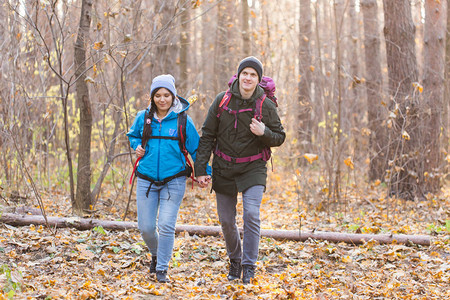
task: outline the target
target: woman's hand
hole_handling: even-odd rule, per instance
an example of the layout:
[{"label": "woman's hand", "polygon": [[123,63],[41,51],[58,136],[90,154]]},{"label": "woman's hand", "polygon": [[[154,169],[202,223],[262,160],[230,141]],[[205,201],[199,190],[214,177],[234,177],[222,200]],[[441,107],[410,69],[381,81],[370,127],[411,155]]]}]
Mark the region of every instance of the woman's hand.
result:
[{"label": "woman's hand", "polygon": [[136,156],[139,157],[143,157],[145,153],[145,149],[141,147],[143,146],[139,145],[136,149],[135,152],[136,150]]},{"label": "woman's hand", "polygon": [[211,177],[209,175],[205,175],[203,176],[198,176],[197,179],[199,186],[202,188],[206,187],[211,181]]},{"label": "woman's hand", "polygon": [[261,136],[264,134],[265,128],[265,124],[261,122],[260,122],[254,118],[252,118],[252,123],[251,121],[250,128],[251,132],[257,136]]}]

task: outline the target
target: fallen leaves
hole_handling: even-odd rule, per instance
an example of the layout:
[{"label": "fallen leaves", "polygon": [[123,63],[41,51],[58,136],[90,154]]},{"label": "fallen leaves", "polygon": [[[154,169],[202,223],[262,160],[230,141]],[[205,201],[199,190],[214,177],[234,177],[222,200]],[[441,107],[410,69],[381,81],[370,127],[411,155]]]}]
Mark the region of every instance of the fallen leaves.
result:
[{"label": "fallen leaves", "polygon": [[[1,299],[12,295],[16,298],[45,299],[92,299],[96,298],[115,299],[370,299],[445,299],[450,297],[450,276],[449,197],[434,197],[432,201],[406,202],[385,197],[384,185],[377,181],[365,188],[349,186],[343,203],[321,202],[323,206],[332,205],[330,211],[316,209],[318,193],[314,197],[306,194],[323,187],[319,176],[311,176],[302,168],[295,176],[269,172],[269,181],[261,209],[262,228],[298,230],[301,219],[302,230],[372,233],[434,234],[433,244],[428,247],[395,244],[383,245],[371,240],[359,245],[311,240],[305,242],[279,241],[268,238],[261,238],[256,276],[251,284],[244,286],[241,281],[228,282],[227,277],[228,259],[223,237],[202,237],[185,233],[177,234],[169,270],[170,284],[159,284],[149,270],[150,255],[138,231],[111,231],[98,227],[87,232],[66,228],[53,231],[41,226],[16,227],[0,224],[0,256],[4,271],[0,275]],[[208,190],[188,189],[180,211],[179,224],[219,225],[214,196]],[[55,206],[47,208],[54,215],[71,210],[61,204],[68,199],[62,199],[58,207],[58,196],[51,195]],[[110,220],[119,218],[123,208],[103,210],[100,206],[99,211],[108,211]],[[238,199],[238,225],[242,226],[242,200]],[[135,208],[131,207],[130,219],[136,219]],[[297,180],[305,180],[300,186]]]}]

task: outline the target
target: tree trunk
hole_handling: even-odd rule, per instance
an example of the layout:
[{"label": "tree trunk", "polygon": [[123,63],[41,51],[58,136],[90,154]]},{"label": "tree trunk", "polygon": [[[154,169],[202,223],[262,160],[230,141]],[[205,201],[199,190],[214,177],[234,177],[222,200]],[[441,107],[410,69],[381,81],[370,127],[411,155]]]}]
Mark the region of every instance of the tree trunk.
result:
[{"label": "tree trunk", "polygon": [[390,148],[388,149],[390,165],[387,178],[390,186],[390,194],[409,200],[423,197],[423,183],[418,180],[419,172],[419,148],[420,142],[418,108],[418,91],[413,85],[417,86],[418,76],[415,45],[415,27],[412,20],[410,0],[383,0],[384,6],[385,24],[384,31],[386,47],[389,83],[389,91],[392,101],[389,106],[392,117],[390,126],[392,127],[389,133]]},{"label": "tree trunk", "polygon": [[366,102],[368,114],[369,144],[369,155],[370,159],[369,174],[370,180],[382,179],[386,168],[386,155],[385,148],[386,140],[384,127],[381,125],[383,121],[382,106],[382,80],[380,44],[380,40],[378,30],[378,9],[377,0],[364,0],[360,2],[363,15],[364,31],[364,42],[366,77],[366,86],[367,100]]},{"label": "tree trunk", "polygon": [[89,33],[91,20],[92,0],[82,0],[81,14],[77,38],[74,51],[76,84],[76,98],[80,111],[80,131],[78,155],[77,186],[77,191],[73,211],[77,214],[82,214],[83,210],[89,210],[92,203],[92,196],[90,188],[91,178],[91,170],[90,163],[92,120],[92,116],[91,105],[89,95],[89,91],[86,80],[86,55],[87,41],[89,37]]},{"label": "tree trunk", "polygon": [[210,106],[218,91],[214,89],[215,82],[214,67],[214,60],[215,50],[214,48],[215,38],[214,34],[209,34],[215,27],[216,18],[212,16],[212,12],[218,9],[216,6],[210,13],[206,13],[207,11],[205,6],[202,6],[202,11],[203,15],[201,22],[202,39],[201,44],[201,67],[199,70],[201,73],[199,97],[198,103],[199,107],[195,109],[196,113],[202,113],[198,123],[201,126],[206,115],[206,112]]},{"label": "tree trunk", "polygon": [[424,148],[422,153],[426,153],[426,159],[422,161],[424,171],[420,175],[425,174],[424,178],[425,192],[436,193],[440,190],[440,182],[441,164],[442,160],[440,150],[440,128],[446,125],[442,121],[442,108],[444,105],[444,92],[445,86],[444,82],[445,70],[445,45],[446,31],[447,9],[447,1],[425,0],[425,20],[424,43],[424,75],[423,84],[424,92],[422,104],[424,107],[422,110],[422,132],[421,136],[423,140],[422,146]]},{"label": "tree trunk", "polygon": [[177,90],[180,95],[187,95],[187,90],[188,76],[189,73],[188,68],[188,57],[189,49],[190,41],[189,43],[190,27],[189,18],[190,12],[190,8],[188,5],[184,5],[182,8],[180,23],[181,21],[180,44],[180,74],[177,86]]},{"label": "tree trunk", "polygon": [[[449,118],[450,103],[449,98],[450,100],[450,6],[447,1],[447,15],[446,46],[446,61],[445,65],[446,69],[445,72],[445,86],[446,86],[444,99],[446,100],[443,107],[443,117],[444,121],[443,132],[443,137],[444,145],[448,157],[450,157],[450,143],[448,142],[450,139],[450,116]],[[446,174],[448,172],[449,166],[447,166]]]},{"label": "tree trunk", "polygon": [[334,98],[337,100],[337,116],[336,121],[331,121],[337,123],[332,125],[336,135],[332,137],[335,144],[333,148],[333,155],[331,161],[335,166],[333,189],[329,189],[334,193],[334,197],[339,201],[340,200],[341,178],[341,159],[344,145],[342,131],[342,116],[343,112],[342,107],[342,101],[346,98],[343,86],[344,77],[343,79],[342,52],[342,33],[345,10],[344,1],[342,0],[334,0],[334,23],[336,47],[335,52],[335,61],[336,83],[337,87]]},{"label": "tree trunk", "polygon": [[175,11],[174,0],[157,0],[155,6],[155,23],[159,30],[162,30],[160,37],[156,45],[156,48],[152,63],[152,77],[154,77],[163,74],[170,73],[178,79],[178,74],[176,74],[177,37],[170,28],[174,19]]},{"label": "tree trunk", "polygon": [[349,153],[351,153],[355,160],[359,161],[363,158],[366,158],[367,150],[364,146],[368,144],[364,141],[365,137],[361,129],[365,126],[365,117],[366,109],[363,101],[361,101],[362,97],[361,74],[360,67],[362,63],[360,49],[362,48],[360,44],[361,38],[361,21],[360,14],[357,13],[356,0],[349,0],[348,9],[347,8],[348,15],[345,27],[347,31],[346,35],[345,51],[346,49],[345,64],[349,65],[349,79],[344,87],[348,89],[348,93],[346,103],[344,107],[346,112],[347,126],[344,131],[349,132],[354,132],[355,134],[349,138]]},{"label": "tree trunk", "polygon": [[[413,244],[428,246],[431,244],[431,237],[426,235],[381,234],[356,234],[332,232],[321,232],[317,231],[309,232],[301,232],[298,230],[275,230],[261,229],[261,237],[267,237],[279,240],[288,240],[305,241],[309,239],[324,240],[337,243],[342,242],[353,244],[363,244],[371,240],[386,244],[396,243]],[[105,229],[116,230],[127,230],[138,229],[136,222],[113,221],[92,219],[52,217],[48,217],[48,225],[54,228],[75,228],[79,230],[89,230],[95,227],[101,226]],[[14,226],[26,226],[31,224],[38,225],[46,225],[45,220],[42,215],[24,215],[5,213],[0,216],[0,222]],[[207,226],[187,225],[177,224],[176,229],[176,233],[187,232],[192,235],[215,236],[219,236],[222,232],[220,226]],[[241,228],[239,233],[244,234]]]},{"label": "tree trunk", "polygon": [[242,29],[243,47],[242,51],[244,57],[250,56],[252,54],[252,50],[250,40],[249,18],[249,11],[248,0],[241,0],[242,14]]},{"label": "tree trunk", "polygon": [[298,132],[298,138],[301,144],[304,144],[303,150],[307,153],[312,151],[311,146],[312,141],[311,118],[312,107],[311,98],[311,67],[312,63],[310,43],[312,35],[312,25],[311,4],[311,0],[300,0],[300,13],[299,26],[300,30],[299,35],[299,73],[300,77],[299,86],[299,93]]},{"label": "tree trunk", "polygon": [[234,34],[234,17],[232,8],[234,4],[231,0],[225,0],[218,4],[218,13],[217,11],[218,21],[216,34],[214,67],[214,72],[215,80],[214,91],[220,91],[226,89],[228,81],[237,69],[237,63],[235,66],[233,61],[230,58],[236,54],[232,52],[237,41],[235,40],[236,34]]}]

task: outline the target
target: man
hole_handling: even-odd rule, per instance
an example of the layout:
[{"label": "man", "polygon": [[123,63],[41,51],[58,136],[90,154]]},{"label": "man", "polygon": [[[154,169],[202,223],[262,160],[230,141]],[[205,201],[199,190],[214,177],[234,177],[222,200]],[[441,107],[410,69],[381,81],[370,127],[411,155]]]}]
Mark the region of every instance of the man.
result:
[{"label": "man", "polygon": [[[262,102],[262,117],[260,122],[255,117],[255,106],[257,99],[263,96],[264,90],[257,84],[262,80],[263,70],[262,63],[256,58],[252,56],[244,59],[239,63],[237,77],[230,86],[231,98],[226,109],[219,113],[219,107],[224,98],[225,92],[218,94],[211,106],[202,128],[202,134],[197,152],[197,159],[195,165],[195,173],[201,187],[207,186],[211,179],[206,173],[206,169],[211,153],[214,152],[213,164],[212,187],[216,194],[217,208],[230,262],[228,280],[240,279],[242,272],[242,279],[245,284],[250,282],[254,276],[258,253],[260,234],[260,207],[266,183],[267,173],[266,161],[268,157],[261,154],[270,147],[279,146],[285,141],[285,133],[276,110],[276,105],[268,99]],[[242,246],[238,228],[236,224],[236,213],[237,195],[242,192],[244,230]]]}]

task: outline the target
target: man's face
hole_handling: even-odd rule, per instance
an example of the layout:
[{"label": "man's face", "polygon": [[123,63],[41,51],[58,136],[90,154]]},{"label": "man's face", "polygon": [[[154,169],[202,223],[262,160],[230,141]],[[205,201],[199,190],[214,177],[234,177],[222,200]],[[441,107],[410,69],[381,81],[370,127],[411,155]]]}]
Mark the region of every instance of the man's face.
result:
[{"label": "man's face", "polygon": [[257,74],[256,70],[250,67],[245,67],[242,71],[239,76],[239,85],[240,89],[246,93],[250,93],[253,94],[253,92],[256,88],[257,85],[259,81],[258,72]]}]

